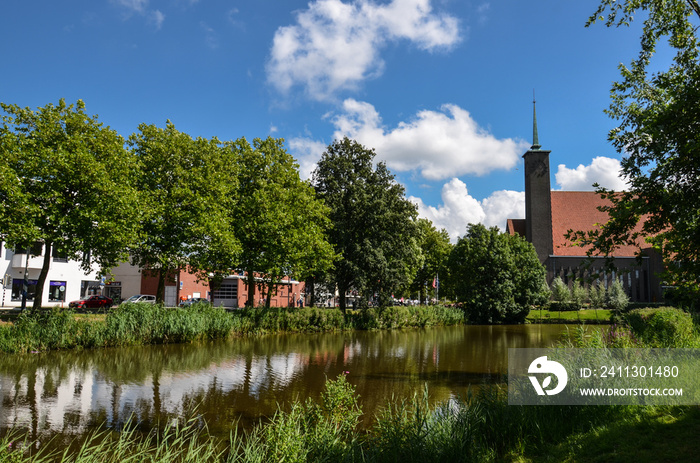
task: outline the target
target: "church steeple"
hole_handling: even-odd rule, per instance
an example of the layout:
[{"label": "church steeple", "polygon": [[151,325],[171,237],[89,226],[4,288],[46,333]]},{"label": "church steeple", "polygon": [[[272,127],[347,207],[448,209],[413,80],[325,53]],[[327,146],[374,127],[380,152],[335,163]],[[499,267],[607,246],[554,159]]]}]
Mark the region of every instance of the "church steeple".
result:
[{"label": "church steeple", "polygon": [[551,197],[549,159],[550,150],[542,150],[539,143],[534,94],[533,91],[533,145],[524,155],[526,227],[526,239],[533,244],[537,252],[540,262],[546,265],[549,258],[553,253],[553,243],[551,209]]},{"label": "church steeple", "polygon": [[533,145],[531,146],[531,150],[540,150],[541,146],[539,143],[538,136],[537,120],[536,113],[536,101],[534,95],[534,90],[533,93]]}]

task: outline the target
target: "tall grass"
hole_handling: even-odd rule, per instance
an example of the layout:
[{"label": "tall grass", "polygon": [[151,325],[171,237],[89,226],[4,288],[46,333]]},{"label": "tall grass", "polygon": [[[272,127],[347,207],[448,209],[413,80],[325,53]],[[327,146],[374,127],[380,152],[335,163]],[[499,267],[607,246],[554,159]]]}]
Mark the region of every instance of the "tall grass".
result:
[{"label": "tall grass", "polygon": [[459,324],[463,322],[463,314],[459,309],[436,306],[373,308],[344,315],[339,309],[313,308],[260,308],[244,309],[231,312],[206,305],[194,305],[183,309],[167,308],[160,305],[130,303],[121,305],[109,312],[104,321],[77,319],[70,310],[56,308],[22,313],[12,325],[0,325],[0,352],[11,353],[67,349],[175,343],[186,343],[200,340],[225,338],[236,335],[285,332],[318,332],[352,330],[409,328]]},{"label": "tall grass", "polygon": [[[18,436],[0,438],[0,462],[25,462],[63,461],[67,462],[168,461],[201,461],[247,463],[268,462],[473,462],[494,461],[546,455],[553,449],[575,462],[577,449],[566,443],[595,441],[597,436],[611,429],[644,429],[650,422],[678,422],[697,423],[700,431],[700,412],[697,407],[587,406],[509,406],[505,386],[485,386],[458,398],[433,406],[429,406],[427,390],[409,400],[388,403],[377,415],[368,430],[358,428],[362,411],[359,398],[344,374],[336,379],[327,381],[320,400],[297,401],[286,409],[280,408],[270,420],[241,435],[233,431],[228,442],[210,438],[201,420],[192,419],[179,426],[171,425],[160,431],[143,435],[131,430],[115,433],[104,431],[91,434],[82,445],[74,445],[61,454],[45,450],[32,453],[38,446]],[[668,324],[685,326],[686,316],[661,312],[662,323],[644,312],[637,327],[609,328],[619,331],[617,338],[598,331],[574,330],[566,345],[574,347],[619,347],[633,342],[633,346],[648,346],[643,335],[635,338],[635,333],[667,332]],[[685,338],[667,337],[667,347],[674,347]],[[151,318],[137,318],[145,324],[155,323]],[[612,453],[607,460],[604,455],[600,461],[616,460]]]}]

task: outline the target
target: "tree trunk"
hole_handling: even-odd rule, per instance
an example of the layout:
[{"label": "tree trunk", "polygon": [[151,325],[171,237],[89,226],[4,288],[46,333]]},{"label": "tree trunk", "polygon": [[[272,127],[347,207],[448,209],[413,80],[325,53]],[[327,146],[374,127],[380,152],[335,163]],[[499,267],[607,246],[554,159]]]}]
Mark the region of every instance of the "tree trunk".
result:
[{"label": "tree trunk", "polygon": [[251,271],[247,271],[246,279],[247,283],[248,291],[248,296],[246,305],[251,308],[256,307],[255,300],[255,279],[254,275]]},{"label": "tree trunk", "polygon": [[269,282],[267,285],[267,293],[265,299],[265,306],[266,308],[270,308],[271,304],[271,297],[273,292],[274,286],[273,287],[274,284],[272,279],[271,278]]},{"label": "tree trunk", "polygon": [[[42,301],[43,297],[43,290],[48,274],[51,262],[52,243],[48,242],[45,245],[44,258],[42,267],[37,283],[36,288],[36,292],[32,307],[32,310],[37,310],[41,308]],[[30,255],[28,252],[27,259],[29,259]]]},{"label": "tree trunk", "polygon": [[168,271],[161,267],[158,274],[158,285],[156,293],[156,301],[159,303],[164,303],[165,279]]}]

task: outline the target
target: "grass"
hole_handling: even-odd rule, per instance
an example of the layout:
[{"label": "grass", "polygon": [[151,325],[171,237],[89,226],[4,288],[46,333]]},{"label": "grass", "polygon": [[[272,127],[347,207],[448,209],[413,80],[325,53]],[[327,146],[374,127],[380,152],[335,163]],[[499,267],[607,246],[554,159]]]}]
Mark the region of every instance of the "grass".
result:
[{"label": "grass", "polygon": [[[272,418],[242,435],[233,431],[228,442],[208,436],[206,424],[196,417],[146,434],[140,434],[128,427],[120,432],[102,431],[88,435],[81,443],[74,443],[62,454],[15,434],[0,440],[0,463],[57,461],[66,462],[168,461],[255,462],[422,462],[478,462],[501,461],[534,462],[695,462],[700,448],[700,406],[509,406],[504,386],[493,385],[433,407],[428,406],[427,390],[410,400],[389,402],[377,415],[369,429],[360,429],[361,404],[353,386],[342,376],[328,381],[319,401],[298,401],[284,409],[280,407]],[[689,318],[682,313],[671,314],[665,309],[654,312],[643,312],[631,325],[587,333],[583,326],[567,340],[569,347],[619,347],[648,346],[648,340],[661,347],[676,347],[677,343],[698,342],[697,328],[685,338],[666,334],[685,332]],[[386,323],[407,312],[396,312],[379,319]],[[154,318],[147,314],[139,321],[147,326]]]},{"label": "grass", "polygon": [[612,311],[605,309],[584,309],[572,311],[553,311],[536,309],[531,311],[527,318],[528,323],[569,323],[574,322],[597,323],[610,323]]},{"label": "grass", "polygon": [[13,314],[12,323],[0,325],[0,352],[11,353],[36,352],[52,350],[176,343],[185,343],[208,339],[223,339],[232,336],[285,332],[326,332],[331,331],[410,328],[460,324],[464,322],[464,315],[461,309],[437,306],[375,308],[343,314],[339,309],[313,308],[262,308],[244,309],[231,312],[206,305],[193,305],[187,308],[167,308],[160,305],[131,303],[121,305],[106,314],[75,314],[71,310],[57,308]]}]

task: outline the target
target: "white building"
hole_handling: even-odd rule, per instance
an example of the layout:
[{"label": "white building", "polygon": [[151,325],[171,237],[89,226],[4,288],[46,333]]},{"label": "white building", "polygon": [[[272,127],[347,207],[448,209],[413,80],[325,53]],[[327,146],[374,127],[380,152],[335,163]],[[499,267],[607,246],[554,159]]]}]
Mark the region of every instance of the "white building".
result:
[{"label": "white building", "polygon": [[[99,268],[95,265],[87,275],[81,268],[79,262],[70,260],[53,252],[50,268],[43,291],[42,300],[42,307],[60,306],[67,307],[69,302],[80,299],[86,296],[100,293]],[[0,302],[0,307],[17,307],[21,306],[24,273],[26,268],[28,282],[27,305],[31,307],[37,287],[37,282],[44,258],[44,244],[38,243],[32,248],[27,257],[27,250],[20,250],[8,249],[5,243],[0,243],[0,278],[7,276],[12,278],[12,285],[2,285],[8,278],[0,279],[0,287],[2,291]]]}]

